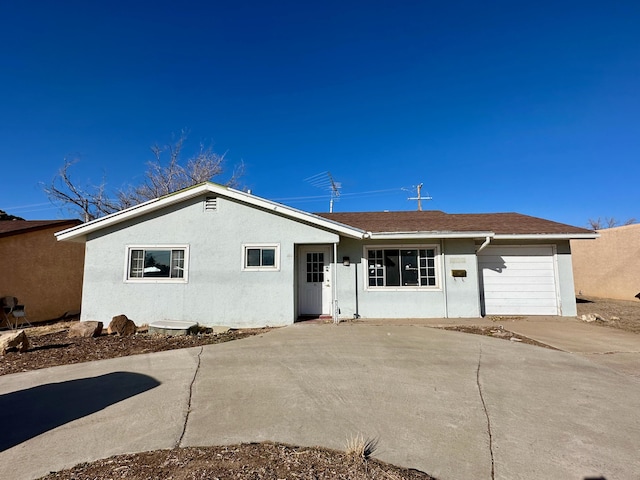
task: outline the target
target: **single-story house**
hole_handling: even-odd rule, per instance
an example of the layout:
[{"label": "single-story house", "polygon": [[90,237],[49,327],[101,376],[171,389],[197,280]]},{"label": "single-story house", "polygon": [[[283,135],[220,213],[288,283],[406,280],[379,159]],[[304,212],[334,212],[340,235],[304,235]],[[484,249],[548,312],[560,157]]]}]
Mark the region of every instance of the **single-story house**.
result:
[{"label": "single-story house", "polygon": [[640,291],[640,224],[629,225],[598,230],[600,237],[594,241],[590,242],[571,241],[576,293],[581,295],[635,301],[635,297]]},{"label": "single-story house", "polygon": [[138,324],[167,320],[238,327],[286,325],[306,316],[331,316],[334,320],[350,318],[407,318],[478,317],[485,315],[577,315],[569,240],[595,237],[593,231],[515,213],[457,215],[434,211],[335,213],[312,214],[214,183],[204,183],[57,233],[58,240],[86,243],[82,319],[107,321],[114,315],[124,313]]},{"label": "single-story house", "polygon": [[55,232],[81,224],[80,220],[2,220],[0,224],[0,257],[2,261],[2,272],[0,276],[0,297],[18,297],[19,303],[25,305],[27,319],[32,323],[58,318],[67,313],[80,310],[82,291],[84,260],[84,249],[82,245],[56,242]]}]

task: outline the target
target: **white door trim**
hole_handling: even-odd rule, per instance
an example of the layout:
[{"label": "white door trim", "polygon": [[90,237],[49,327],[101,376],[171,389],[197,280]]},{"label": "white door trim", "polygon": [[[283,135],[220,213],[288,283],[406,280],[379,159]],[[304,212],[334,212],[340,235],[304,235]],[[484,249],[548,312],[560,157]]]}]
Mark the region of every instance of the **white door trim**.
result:
[{"label": "white door trim", "polygon": [[[313,245],[298,245],[297,254],[297,272],[296,279],[297,311],[298,316],[313,315],[323,316],[332,314],[333,281],[332,262],[332,246],[327,244]],[[310,270],[306,271],[309,263]],[[311,257],[307,258],[308,253]]]}]

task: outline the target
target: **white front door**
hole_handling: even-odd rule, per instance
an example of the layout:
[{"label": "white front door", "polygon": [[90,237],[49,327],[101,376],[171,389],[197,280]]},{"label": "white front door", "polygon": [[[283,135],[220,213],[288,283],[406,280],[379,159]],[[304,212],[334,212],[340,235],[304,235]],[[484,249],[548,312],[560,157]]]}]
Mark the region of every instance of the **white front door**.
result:
[{"label": "white front door", "polygon": [[300,246],[298,252],[298,315],[331,315],[331,246]]}]

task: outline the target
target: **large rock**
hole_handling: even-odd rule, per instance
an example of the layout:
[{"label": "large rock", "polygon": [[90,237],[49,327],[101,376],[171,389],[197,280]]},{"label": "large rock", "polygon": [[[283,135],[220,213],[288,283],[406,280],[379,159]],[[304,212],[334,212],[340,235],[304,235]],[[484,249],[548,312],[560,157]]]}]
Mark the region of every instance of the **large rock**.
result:
[{"label": "large rock", "polygon": [[25,334],[24,330],[20,330],[2,334],[0,337],[0,355],[4,356],[8,350],[15,349],[21,352],[27,351],[29,347],[29,341],[26,334]]},{"label": "large rock", "polygon": [[591,313],[587,314],[584,314],[579,317],[582,320],[588,323],[597,322],[608,322],[605,318],[600,315],[596,313]]},{"label": "large rock", "polygon": [[68,337],[95,337],[99,336],[102,332],[103,327],[103,323],[99,321],[81,321],[73,324],[70,328],[68,332]]},{"label": "large rock", "polygon": [[128,319],[126,315],[123,314],[113,317],[108,327],[108,334],[117,334],[121,336],[130,336],[136,334],[137,328],[135,324],[132,320]]}]

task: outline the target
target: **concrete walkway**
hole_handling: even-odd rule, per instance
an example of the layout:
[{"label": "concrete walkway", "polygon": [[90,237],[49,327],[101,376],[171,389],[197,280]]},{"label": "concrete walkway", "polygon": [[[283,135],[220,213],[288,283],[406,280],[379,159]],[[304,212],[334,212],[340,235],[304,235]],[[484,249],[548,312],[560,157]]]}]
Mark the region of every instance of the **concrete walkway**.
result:
[{"label": "concrete walkway", "polygon": [[[349,323],[338,325],[296,325],[238,341],[218,345],[60,367],[0,377],[0,420],[3,424],[0,479],[32,479],[53,471],[114,454],[183,446],[270,440],[343,449],[347,438],[358,434],[379,438],[378,459],[425,471],[442,480],[561,478],[634,478],[640,469],[637,447],[640,437],[640,380],[573,354],[485,337],[407,325]],[[27,435],[5,434],[26,429]]]}]

